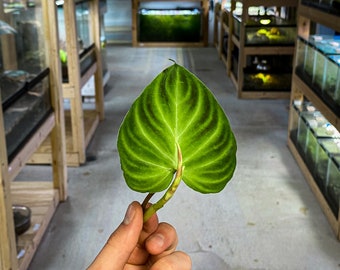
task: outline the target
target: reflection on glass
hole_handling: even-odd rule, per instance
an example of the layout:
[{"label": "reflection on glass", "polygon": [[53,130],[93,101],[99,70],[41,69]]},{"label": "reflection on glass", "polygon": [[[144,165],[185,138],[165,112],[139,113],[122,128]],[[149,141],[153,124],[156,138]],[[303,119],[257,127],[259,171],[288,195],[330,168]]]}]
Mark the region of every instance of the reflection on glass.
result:
[{"label": "reflection on glass", "polygon": [[36,130],[36,129],[51,112],[50,88],[49,77],[49,70],[47,67],[43,15],[41,1],[36,0],[34,1],[3,1],[3,6],[0,6],[0,44],[1,48],[0,61],[0,94],[3,112],[8,160],[11,161],[25,143]]}]

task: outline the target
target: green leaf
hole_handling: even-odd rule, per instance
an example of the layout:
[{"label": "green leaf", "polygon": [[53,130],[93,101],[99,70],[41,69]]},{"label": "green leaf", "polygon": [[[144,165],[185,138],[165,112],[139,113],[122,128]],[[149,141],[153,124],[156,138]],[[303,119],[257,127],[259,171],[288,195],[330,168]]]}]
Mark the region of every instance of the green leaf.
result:
[{"label": "green leaf", "polygon": [[144,90],[131,106],[120,128],[118,136],[118,149],[122,168],[126,182],[131,189],[141,192],[158,192],[166,189],[170,184],[178,167],[178,146],[181,152],[184,169],[182,173],[182,180],[191,188],[202,193],[215,193],[221,191],[232,177],[236,164],[236,142],[227,117],[211,92],[198,78],[183,67],[177,64],[173,64],[158,75]]}]

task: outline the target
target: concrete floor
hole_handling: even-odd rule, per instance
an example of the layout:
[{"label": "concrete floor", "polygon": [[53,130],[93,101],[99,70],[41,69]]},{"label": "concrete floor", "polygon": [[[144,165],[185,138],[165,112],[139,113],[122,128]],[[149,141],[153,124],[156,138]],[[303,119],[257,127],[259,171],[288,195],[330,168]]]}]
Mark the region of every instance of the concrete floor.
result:
[{"label": "concrete floor", "polygon": [[[183,182],[174,197],[159,213],[160,220],[173,224],[177,229],[179,236],[179,248],[192,256],[194,270],[255,269],[275,270],[328,269],[340,269],[340,245],[286,145],[288,113],[288,100],[237,100],[235,89],[226,75],[224,66],[219,59],[215,48],[133,48],[129,46],[109,47],[107,59],[111,75],[105,98],[106,119],[99,126],[87,153],[97,159],[77,168],[69,168],[69,200],[59,206],[29,269],[36,270],[85,269],[101,248],[110,234],[123,218],[127,205],[134,200],[142,201],[145,196],[128,189],[122,176],[116,145],[117,131],[124,115],[133,101],[144,87],[165,67],[171,64],[169,58],[173,59],[189,68],[213,91],[229,118],[238,143],[238,165],[233,179],[221,193],[212,195],[202,195],[187,188]],[[25,170],[18,178],[43,174],[47,168],[31,167]]]}]

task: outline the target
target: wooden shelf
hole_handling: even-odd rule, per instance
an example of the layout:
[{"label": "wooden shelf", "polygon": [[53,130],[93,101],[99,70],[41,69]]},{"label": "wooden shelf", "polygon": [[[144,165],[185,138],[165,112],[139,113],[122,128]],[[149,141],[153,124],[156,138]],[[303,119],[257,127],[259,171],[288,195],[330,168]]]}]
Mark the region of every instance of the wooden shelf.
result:
[{"label": "wooden shelf", "polygon": [[185,2],[191,2],[195,3],[199,2],[201,6],[202,16],[202,40],[198,42],[140,42],[138,39],[138,15],[139,7],[140,3],[151,2],[184,2],[177,0],[167,0],[163,1],[155,0],[131,0],[132,4],[132,45],[135,47],[144,47],[142,46],[149,47],[199,47],[208,46],[208,35],[209,29],[208,31],[209,17],[209,0],[191,0]]},{"label": "wooden shelf", "polygon": [[[51,105],[53,111],[41,124],[28,139],[15,156],[11,159],[11,163],[8,163],[6,136],[2,106],[0,101],[0,212],[0,269],[8,270],[27,269],[36,251],[50,221],[59,202],[67,200],[67,178],[65,132],[61,79],[61,70],[59,54],[59,41],[57,37],[56,16],[56,6],[54,1],[46,0],[42,0],[38,10],[44,20],[44,28],[42,31],[43,35],[39,36],[46,46],[46,52],[44,61],[48,62],[49,71],[49,85],[47,86],[50,91]],[[15,178],[26,164],[29,158],[37,149],[47,137],[51,137],[51,147],[50,158],[52,166],[52,173],[49,180],[45,182],[29,181],[15,181]],[[31,221],[32,225],[28,231],[18,237],[18,242],[16,243],[13,214],[12,206],[16,204],[24,205],[30,207],[32,214]],[[0,0],[0,17],[3,18],[2,1]],[[15,62],[9,52],[6,61]],[[5,52],[3,46],[1,51]]]},{"label": "wooden shelf", "polygon": [[222,12],[221,9],[221,3],[217,2],[214,5],[214,9],[213,28],[213,43],[217,50],[219,55],[221,54],[222,46],[222,41],[220,41],[221,35],[220,36],[221,28],[224,26],[220,23],[221,21]]},{"label": "wooden shelf", "polygon": [[[90,35],[93,39],[94,45],[83,57],[94,54],[96,61],[82,75],[80,65],[77,27],[75,1],[65,1],[63,6],[64,12],[66,39],[68,82],[62,84],[63,90],[63,98],[69,100],[70,106],[70,111],[65,112],[66,145],[67,166],[79,166],[86,162],[86,150],[88,145],[94,134],[99,122],[104,119],[104,90],[103,75],[101,53],[100,26],[100,13],[98,0],[88,0],[89,4],[89,21],[91,22]],[[95,105],[95,113],[84,110],[83,105],[83,98],[81,92],[82,87],[94,76],[95,97],[94,95]],[[30,164],[50,164],[52,161],[49,154],[51,150],[50,141],[48,138],[39,150],[32,157],[29,161]]]},{"label": "wooden shelf", "polygon": [[[48,137],[52,130],[55,125],[55,117],[52,113],[47,119],[36,131],[25,145],[24,145],[16,156],[8,166],[8,173],[9,181],[13,181],[14,179],[26,164],[29,159],[36,150],[43,142]],[[49,153],[49,159],[52,160],[51,150]]]},{"label": "wooden shelf", "polygon": [[[312,191],[316,197],[320,205],[320,206],[328,220],[337,238],[340,240],[340,222],[334,215],[326,200],[323,195],[315,181],[307,166],[303,160],[295,146],[294,142],[288,137],[288,146],[290,150],[305,178]],[[340,212],[339,215],[340,217]]]},{"label": "wooden shelf", "polygon": [[289,99],[290,95],[290,92],[284,91],[250,91],[244,90],[240,93],[239,93],[238,97],[242,99]]},{"label": "wooden shelf", "polygon": [[31,211],[31,226],[26,232],[18,237],[17,246],[17,251],[20,256],[18,260],[19,265],[18,269],[23,270],[27,269],[38,247],[59,202],[59,193],[58,189],[54,189],[51,182],[18,182],[14,181],[11,185],[11,193],[13,205],[24,205],[29,207]]},{"label": "wooden shelf", "polygon": [[237,0],[237,2],[241,2],[243,5],[247,7],[252,6],[266,6],[264,7],[273,6],[291,6],[289,7],[297,6],[297,1],[295,0],[272,0],[268,1],[258,0]]},{"label": "wooden shelf", "polygon": [[[296,129],[296,119],[294,119],[294,109],[292,105],[295,101],[300,101],[302,102],[306,99],[312,103],[332,125],[334,125],[337,130],[340,130],[340,119],[326,103],[310,88],[308,84],[294,72],[292,78],[291,101],[291,105],[289,117],[288,132],[288,146],[297,163],[305,177],[306,181],[315,195],[337,238],[340,240],[340,209],[337,217],[336,217],[323,194],[316,183],[313,175],[312,175],[294,143],[290,137],[290,134],[292,130]],[[311,7],[305,6],[300,4],[298,11],[298,35],[308,40],[312,30],[311,21],[325,25],[332,28],[336,31],[340,31],[339,21],[339,17],[326,13]]]},{"label": "wooden shelf", "polygon": [[[285,99],[289,99],[290,97],[290,92],[288,91],[264,91],[245,90],[241,91],[238,91],[238,98],[245,99],[278,99],[276,98]],[[230,76],[230,78],[237,89],[238,85],[239,81],[238,81],[235,76],[231,71]]]},{"label": "wooden shelf", "polygon": [[292,87],[295,92],[298,91],[310,101],[317,107],[331,124],[335,126],[337,130],[340,130],[340,120],[338,116],[325,104],[313,90],[309,88],[305,82],[297,75],[293,73],[293,80]]},{"label": "wooden shelf", "polygon": [[329,13],[326,13],[322,11],[315,8],[311,7],[301,4],[299,8],[299,16],[301,16],[305,17],[314,22],[321,24],[338,32],[340,32],[340,25],[339,20],[340,20],[339,16],[334,15]]},{"label": "wooden shelf", "polygon": [[[80,162],[79,155],[76,148],[74,146],[74,137],[72,133],[71,115],[70,111],[65,111],[65,119],[66,141],[66,157],[68,166],[75,167],[79,166]],[[84,124],[85,144],[85,148],[88,146],[99,124],[99,114],[94,110],[84,110]],[[51,144],[50,137],[47,137],[44,141],[40,147],[31,157],[27,163],[34,164],[51,164],[52,160],[51,159]]]},{"label": "wooden shelf", "polygon": [[[289,1],[281,0],[267,1],[261,0],[232,0],[230,10],[222,9],[221,13],[228,17],[228,26],[221,18],[220,22],[222,30],[220,34],[220,39],[226,34],[228,35],[227,48],[228,51],[226,55],[221,51],[219,54],[226,67],[228,76],[230,76],[234,84],[239,98],[254,99],[289,99],[290,94],[289,91],[265,90],[267,89],[249,90],[245,89],[244,84],[244,69],[247,65],[247,56],[254,55],[285,55],[294,56],[294,45],[264,45],[247,45],[245,41],[245,23],[241,23],[247,21],[249,17],[247,11],[250,6],[258,6],[297,7],[298,1],[296,0],[287,0]],[[236,7],[236,2],[241,2],[243,5],[243,11],[241,16],[240,31],[240,39],[234,33],[233,12]],[[237,74],[233,74],[232,68],[233,64],[233,52],[236,48],[238,49]]]}]

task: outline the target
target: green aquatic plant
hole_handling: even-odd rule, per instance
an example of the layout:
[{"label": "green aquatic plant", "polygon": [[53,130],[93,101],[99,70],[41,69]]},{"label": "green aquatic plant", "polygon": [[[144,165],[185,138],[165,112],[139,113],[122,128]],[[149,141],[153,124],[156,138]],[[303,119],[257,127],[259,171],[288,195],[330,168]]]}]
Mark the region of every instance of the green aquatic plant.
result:
[{"label": "green aquatic plant", "polygon": [[[228,120],[223,110],[211,92],[196,76],[180,65],[175,63],[164,70],[148,85],[134,102],[125,117],[119,130],[117,145],[125,181],[130,188],[138,192],[149,193],[143,203],[145,221],[149,218],[169,200],[173,195],[181,181],[194,190],[203,193],[216,193],[221,191],[233,175],[236,165],[236,141]],[[148,202],[154,193],[163,191],[167,190],[161,199],[147,208]]]}]

